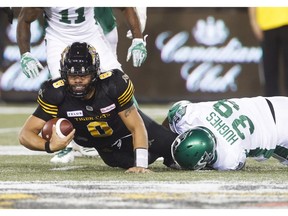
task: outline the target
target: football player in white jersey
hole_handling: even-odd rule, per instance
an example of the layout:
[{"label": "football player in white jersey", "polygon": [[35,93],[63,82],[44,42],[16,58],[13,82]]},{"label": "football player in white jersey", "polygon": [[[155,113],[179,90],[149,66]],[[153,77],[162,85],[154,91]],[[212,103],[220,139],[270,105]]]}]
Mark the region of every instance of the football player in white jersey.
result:
[{"label": "football player in white jersey", "polygon": [[[84,41],[89,43],[96,47],[100,57],[102,64],[100,68],[101,71],[106,71],[112,68],[121,69],[121,65],[117,60],[113,54],[108,43],[105,39],[100,26],[95,24],[94,15],[94,8],[84,8],[86,7],[77,8],[73,7],[69,8],[54,7],[42,8],[30,8],[26,7],[21,9],[18,19],[17,32],[17,41],[21,55],[21,66],[24,74],[29,78],[38,76],[39,72],[39,68],[43,68],[42,66],[35,56],[32,56],[30,52],[30,23],[36,20],[40,15],[44,15],[47,23],[45,38],[47,49],[47,62],[52,78],[59,77],[59,67],[60,55],[67,45],[75,41]],[[128,53],[133,56],[133,66],[139,66],[145,61],[147,54],[146,43],[143,39],[139,19],[134,9],[134,8],[126,7],[128,8],[123,8],[126,19],[133,34],[132,44],[129,48]]]},{"label": "football player in white jersey", "polygon": [[[30,53],[30,39],[31,35],[30,28],[30,24],[43,14],[48,25],[45,29],[45,39],[47,58],[47,63],[51,77],[54,79],[60,77],[59,69],[60,65],[61,54],[67,46],[75,41],[80,41],[90,43],[96,48],[101,60],[100,71],[106,71],[112,68],[122,70],[121,66],[111,48],[110,44],[106,39],[100,26],[95,24],[94,13],[94,8],[77,7],[65,8],[60,7],[32,8],[25,7],[21,9],[18,19],[17,32],[17,41],[21,55],[21,66],[24,74],[29,78],[36,78],[39,74],[39,69],[43,69],[43,67],[36,57]],[[139,62],[143,63],[147,57],[146,44],[143,39],[139,19],[134,9],[135,8],[121,8],[124,12],[128,23],[133,33],[133,40],[128,52],[133,56],[133,64],[140,67]],[[75,143],[67,148],[60,152],[51,159],[51,162],[60,163],[67,163],[75,160],[73,154],[69,154],[72,150],[72,145],[75,153],[80,152],[84,155],[91,156],[95,156],[98,151],[78,147]]]},{"label": "football player in white jersey", "polygon": [[180,101],[176,103],[170,108],[166,119],[162,124],[174,132],[179,134],[172,146],[171,151],[175,161],[184,169],[196,170],[208,167],[218,170],[239,170],[244,167],[245,163],[247,157],[253,157],[258,161],[264,161],[272,156],[279,160],[283,165],[288,165],[288,135],[287,131],[288,123],[288,115],[287,111],[288,103],[288,97],[271,97],[265,98],[260,96],[251,98],[237,98],[214,101],[194,103],[187,101]]}]

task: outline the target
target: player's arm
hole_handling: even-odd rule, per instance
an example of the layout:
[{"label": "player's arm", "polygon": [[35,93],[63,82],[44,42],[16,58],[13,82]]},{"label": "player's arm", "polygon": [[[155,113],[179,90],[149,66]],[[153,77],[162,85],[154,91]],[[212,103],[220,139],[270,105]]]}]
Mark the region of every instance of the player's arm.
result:
[{"label": "player's arm", "polygon": [[146,40],[146,36],[143,38],[141,27],[141,24],[138,16],[134,7],[127,7],[123,8],[120,8],[123,12],[127,22],[130,30],[131,30],[133,39],[131,45],[128,50],[126,61],[129,61],[132,55],[133,62],[133,66],[135,67],[139,67],[143,64],[147,57]]},{"label": "player's arm", "polygon": [[[111,97],[116,99],[115,101],[116,107],[117,105],[118,114],[125,125],[132,135],[133,143],[133,147],[135,154],[135,166],[130,168],[125,172],[132,172],[136,173],[143,172],[149,172],[148,167],[148,138],[147,131],[144,124],[143,120],[134,104],[133,99],[134,87],[128,75],[119,70],[115,70],[112,72],[108,72],[107,76],[103,76],[107,79],[108,78],[112,79],[110,85],[114,87],[111,88],[109,93]],[[101,80],[101,75],[99,77]]]},{"label": "player's arm", "polygon": [[[28,118],[24,124],[19,134],[19,140],[20,144],[27,148],[31,150],[40,151],[45,151],[45,144],[47,141],[40,136],[39,135],[39,134],[46,122],[46,121],[42,120],[42,119],[32,115],[28,117]],[[61,138],[56,134],[56,130],[53,126],[52,136],[50,140],[49,147],[52,152],[54,152],[65,148],[70,142],[73,138],[75,132],[75,128],[67,137]]]},{"label": "player's arm", "polygon": [[131,31],[133,39],[134,38],[143,38],[142,32],[141,29],[141,24],[138,16],[136,12],[136,8],[132,7],[127,7],[123,8],[120,8],[122,11],[124,15],[129,28]]},{"label": "player's arm", "polygon": [[30,45],[31,33],[30,26],[32,22],[36,20],[39,16],[43,14],[43,9],[41,8],[27,7],[23,7],[20,12],[18,17],[17,32],[17,41],[20,51],[21,55],[25,53],[26,52],[30,52]]},{"label": "player's arm", "polygon": [[146,129],[143,120],[134,105],[133,105],[128,108],[120,112],[119,111],[119,115],[122,120],[128,129],[131,133],[133,138],[133,147],[135,154],[135,166],[127,170],[126,172],[131,172],[140,173],[149,172],[148,167],[148,137]]},{"label": "player's arm", "polygon": [[17,34],[17,43],[20,51],[21,57],[21,67],[24,74],[29,78],[34,78],[38,76],[39,72],[38,68],[43,69],[43,67],[39,61],[38,60],[38,59],[31,55],[30,50],[31,29],[30,28],[32,22],[36,20],[39,16],[43,14],[43,9],[39,8],[23,7],[20,12],[19,17],[18,15]]},{"label": "player's arm", "polygon": [[[41,151],[45,151],[45,146],[46,140],[42,138],[39,134],[42,129],[47,121],[52,118],[57,116],[57,104],[60,104],[65,96],[63,93],[65,87],[63,81],[60,79],[56,80],[49,80],[43,83],[40,88],[38,96],[38,107],[34,112],[26,121],[21,130],[19,134],[19,141],[22,145],[31,150]],[[63,149],[67,146],[74,136],[75,130],[70,133],[67,137],[61,138],[57,135],[54,127],[52,130],[52,135],[50,140],[49,147],[52,152],[57,151]]]},{"label": "player's arm", "polygon": [[[147,14],[147,8],[145,7],[135,7],[135,11],[137,15],[140,22],[140,24],[142,35],[144,31],[146,26]],[[130,39],[134,39],[133,38],[131,30],[128,30],[127,33],[126,37]]]}]

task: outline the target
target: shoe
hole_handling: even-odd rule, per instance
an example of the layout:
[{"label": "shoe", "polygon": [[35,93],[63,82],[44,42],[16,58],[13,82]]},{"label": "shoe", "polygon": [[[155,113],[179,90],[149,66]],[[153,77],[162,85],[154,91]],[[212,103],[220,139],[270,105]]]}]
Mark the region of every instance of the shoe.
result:
[{"label": "shoe", "polygon": [[96,149],[95,148],[85,147],[78,145],[73,139],[70,144],[69,143],[68,147],[72,147],[73,148],[74,156],[77,157],[94,157],[99,156],[99,155]]},{"label": "shoe", "polygon": [[81,156],[90,157],[95,157],[99,156],[99,155],[96,149],[95,148],[81,147],[80,146],[79,152],[83,155]]},{"label": "shoe", "polygon": [[74,161],[74,152],[72,147],[68,147],[58,152],[50,161],[50,162],[55,163],[69,163]]}]

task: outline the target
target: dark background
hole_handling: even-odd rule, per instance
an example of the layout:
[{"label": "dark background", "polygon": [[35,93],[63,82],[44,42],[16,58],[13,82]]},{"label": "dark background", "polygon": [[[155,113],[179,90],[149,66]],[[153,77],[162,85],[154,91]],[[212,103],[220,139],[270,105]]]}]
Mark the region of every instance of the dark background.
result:
[{"label": "dark background", "polygon": [[[195,101],[212,100],[233,97],[245,97],[263,95],[263,85],[261,81],[261,72],[259,65],[260,58],[257,62],[223,62],[211,61],[211,65],[221,65],[223,72],[218,76],[222,79],[226,72],[232,67],[239,64],[241,68],[240,74],[235,78],[235,83],[236,88],[232,89],[228,88],[222,91],[200,89],[190,92],[186,87],[186,80],[181,76],[180,71],[185,62],[173,62],[165,63],[161,58],[161,51],[156,47],[155,43],[158,36],[164,32],[170,32],[171,38],[181,32],[185,32],[189,34],[187,42],[183,45],[189,48],[196,47],[209,48],[207,46],[196,42],[191,32],[198,20],[202,20],[206,21],[209,16],[214,17],[215,21],[222,20],[229,31],[227,39],[221,44],[215,45],[214,48],[219,49],[226,46],[228,42],[233,38],[238,39],[243,47],[259,49],[259,45],[253,34],[250,26],[247,8],[185,8],[187,7],[175,8],[171,7],[167,8],[149,7],[147,10],[147,19],[146,28],[143,35],[148,34],[147,43],[148,56],[145,63],[139,68],[132,67],[132,61],[126,62],[127,51],[132,41],[126,37],[128,27],[123,15],[119,10],[114,9],[117,20],[119,40],[118,47],[118,58],[122,65],[124,71],[129,75],[133,82],[136,90],[135,92],[138,102],[146,103],[164,103],[184,99]],[[9,102],[35,101],[37,93],[37,89],[20,91],[15,88],[8,91],[1,88],[0,82],[0,101]],[[1,29],[0,35],[1,43],[0,53],[2,54],[6,46],[13,44],[7,37],[5,29],[10,25],[5,17],[2,13],[0,17]],[[12,65],[17,65],[18,69],[17,73],[21,73],[19,62],[20,58],[19,52],[14,55],[19,55],[18,60],[7,60],[1,56],[0,69],[0,77]],[[215,79],[208,83],[212,88],[217,80]],[[16,19],[20,8],[14,8]],[[204,62],[195,62],[194,68]],[[46,65],[45,61],[41,61],[42,65]],[[27,79],[22,82],[32,82]],[[42,18],[39,23],[43,23]]]}]

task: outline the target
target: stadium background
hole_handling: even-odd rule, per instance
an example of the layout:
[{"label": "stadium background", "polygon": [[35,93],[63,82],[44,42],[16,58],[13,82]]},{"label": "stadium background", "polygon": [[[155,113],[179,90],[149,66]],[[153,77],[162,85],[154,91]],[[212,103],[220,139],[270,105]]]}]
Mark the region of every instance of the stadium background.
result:
[{"label": "stadium background", "polygon": [[[127,50],[131,43],[130,39],[126,38],[127,25],[122,14],[118,10],[114,10],[117,18],[119,39],[118,48],[118,57],[125,71],[133,81],[136,89],[135,95],[140,103],[156,103],[171,102],[182,99],[187,99],[195,101],[211,100],[230,97],[258,96],[263,94],[263,82],[260,64],[262,53],[258,43],[253,34],[249,22],[247,8],[199,8],[187,7],[172,8],[148,7],[147,12],[147,22],[144,34],[148,34],[147,43],[148,57],[144,65],[139,68],[134,68],[131,62],[126,62]],[[34,80],[28,79],[22,74],[19,62],[20,56],[16,40],[16,27],[19,8],[15,8],[15,18],[11,26],[2,13],[1,30],[1,37],[3,53],[0,66],[0,102],[26,102],[35,101],[36,95],[40,85],[49,76],[47,67],[42,71],[40,77]],[[38,22],[34,22],[32,26],[32,53],[46,66],[46,60],[45,47],[43,39],[44,34],[42,26],[43,21],[41,18]]]}]

